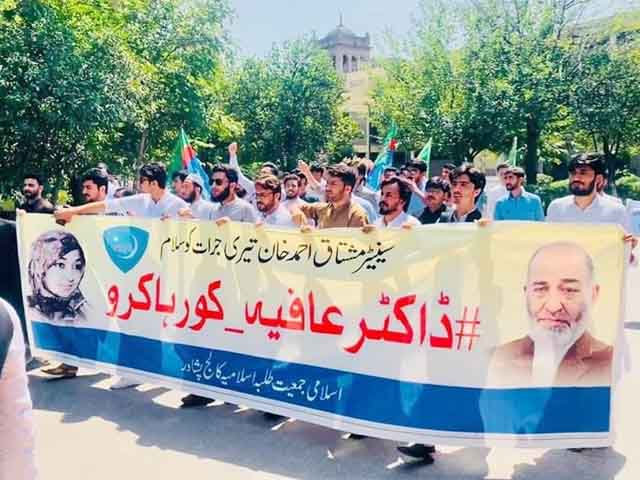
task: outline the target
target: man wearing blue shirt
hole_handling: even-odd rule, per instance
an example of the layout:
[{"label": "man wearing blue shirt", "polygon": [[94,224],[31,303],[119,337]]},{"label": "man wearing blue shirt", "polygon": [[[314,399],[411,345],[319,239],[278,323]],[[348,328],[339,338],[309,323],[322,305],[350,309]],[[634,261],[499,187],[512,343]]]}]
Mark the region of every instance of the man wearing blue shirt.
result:
[{"label": "man wearing blue shirt", "polygon": [[496,202],[494,213],[494,220],[544,221],[544,215],[540,198],[536,195],[525,191],[523,187],[525,173],[523,169],[519,167],[511,167],[504,173],[505,185],[508,195],[503,197]]}]

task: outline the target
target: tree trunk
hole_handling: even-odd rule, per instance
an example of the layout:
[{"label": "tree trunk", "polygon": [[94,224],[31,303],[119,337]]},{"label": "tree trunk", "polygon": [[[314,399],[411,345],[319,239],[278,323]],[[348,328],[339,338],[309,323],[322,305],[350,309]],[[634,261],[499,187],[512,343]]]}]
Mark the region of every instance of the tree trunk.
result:
[{"label": "tree trunk", "polygon": [[540,132],[534,119],[530,119],[527,121],[526,144],[525,169],[528,184],[537,184],[538,162],[538,148],[540,137]]},{"label": "tree trunk", "polygon": [[138,153],[138,156],[136,164],[136,176],[137,174],[137,170],[142,167],[144,163],[144,159],[146,152],[149,132],[149,128],[147,126],[143,131],[141,136]]}]

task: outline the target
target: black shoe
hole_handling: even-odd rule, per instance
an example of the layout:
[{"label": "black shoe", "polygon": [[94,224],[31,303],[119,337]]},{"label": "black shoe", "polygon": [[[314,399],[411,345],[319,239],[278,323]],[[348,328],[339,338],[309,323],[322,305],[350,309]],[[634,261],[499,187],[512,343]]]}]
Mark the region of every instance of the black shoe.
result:
[{"label": "black shoe", "polygon": [[263,413],[265,420],[272,421],[277,421],[286,419],[287,417],[273,413],[269,412],[263,412]]},{"label": "black shoe", "polygon": [[201,396],[193,394],[189,394],[181,399],[182,403],[181,408],[188,408],[202,406],[206,406],[216,401],[214,399]]},{"label": "black shoe", "polygon": [[359,434],[349,433],[349,439],[354,440],[361,440],[369,437]]},{"label": "black shoe", "polygon": [[400,453],[413,458],[424,459],[426,462],[429,458],[431,460],[427,463],[433,463],[433,459],[431,456],[436,450],[435,446],[431,445],[427,445],[417,443],[413,444],[410,444],[406,446],[398,446],[397,449]]}]

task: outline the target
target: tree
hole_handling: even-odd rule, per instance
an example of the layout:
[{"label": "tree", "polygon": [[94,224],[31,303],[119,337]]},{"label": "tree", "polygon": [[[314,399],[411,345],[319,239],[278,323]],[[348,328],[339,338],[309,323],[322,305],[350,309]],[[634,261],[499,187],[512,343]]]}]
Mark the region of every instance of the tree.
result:
[{"label": "tree", "polygon": [[51,186],[59,189],[64,181],[88,166],[89,153],[94,146],[103,144],[104,136],[114,124],[127,118],[132,105],[127,93],[130,69],[116,41],[108,36],[86,35],[80,39],[69,25],[66,17],[46,1],[26,0],[18,3],[5,3],[0,13],[0,136],[0,183],[6,191],[16,185],[16,179],[29,170],[40,171],[49,178]]},{"label": "tree", "polygon": [[295,168],[297,161],[313,159],[320,152],[327,149],[329,143],[345,132],[340,107],[343,101],[343,85],[325,52],[319,49],[313,40],[302,39],[274,47],[269,56],[264,59],[251,58],[242,63],[232,82],[234,87],[228,103],[228,113],[242,123],[244,132],[241,142],[243,146],[243,162],[271,161],[280,164],[282,168],[289,170]]},{"label": "tree", "polygon": [[633,145],[640,141],[640,72],[640,58],[634,58],[635,51],[630,46],[624,45],[615,48],[607,44],[597,44],[592,46],[584,56],[572,90],[571,105],[577,128],[585,132],[592,142],[593,151],[603,151],[608,168],[609,184],[614,188],[616,171],[619,167],[620,154],[625,148]]}]

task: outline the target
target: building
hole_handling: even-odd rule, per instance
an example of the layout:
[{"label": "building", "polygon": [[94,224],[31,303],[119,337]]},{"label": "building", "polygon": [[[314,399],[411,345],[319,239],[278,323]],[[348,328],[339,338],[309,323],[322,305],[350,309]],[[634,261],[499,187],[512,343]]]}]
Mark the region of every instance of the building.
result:
[{"label": "building", "polygon": [[372,50],[370,34],[366,33],[360,37],[343,24],[341,15],[339,25],[318,41],[320,47],[327,51],[337,72],[343,76],[346,93],[344,110],[360,127],[361,135],[353,141],[353,150],[358,156],[370,158],[380,151],[377,135],[373,132],[369,120],[370,93],[373,87],[373,75],[377,70],[372,65]]},{"label": "building", "polygon": [[371,43],[369,34],[367,33],[363,36],[359,36],[344,26],[341,14],[339,25],[319,41],[319,45],[328,52],[332,59],[334,66],[339,73],[347,74],[360,71],[371,61]]}]

